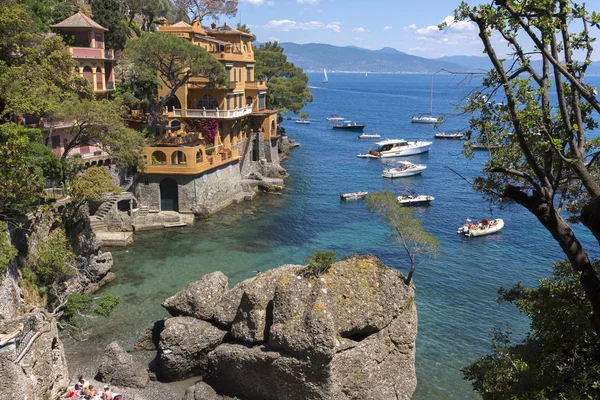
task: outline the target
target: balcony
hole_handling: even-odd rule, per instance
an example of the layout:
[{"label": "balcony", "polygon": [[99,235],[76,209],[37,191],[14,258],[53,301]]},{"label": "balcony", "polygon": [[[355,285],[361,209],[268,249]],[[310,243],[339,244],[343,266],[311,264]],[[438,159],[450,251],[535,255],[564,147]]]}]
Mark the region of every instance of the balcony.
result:
[{"label": "balcony", "polygon": [[245,88],[248,90],[267,90],[267,85],[266,81],[246,81],[245,84]]},{"label": "balcony", "polygon": [[252,106],[251,105],[231,110],[207,109],[188,109],[184,112],[186,117],[199,118],[227,119],[233,119],[245,116],[252,114]]},{"label": "balcony", "polygon": [[110,60],[114,59],[114,53],[112,49],[93,48],[83,47],[68,47],[71,53],[73,58],[78,59],[106,59]]},{"label": "balcony", "polygon": [[196,146],[162,146],[146,147],[144,150],[145,173],[150,174],[190,175],[194,175],[240,160],[239,151],[235,148],[225,148],[220,145],[216,147],[212,145],[210,146],[198,145]]}]

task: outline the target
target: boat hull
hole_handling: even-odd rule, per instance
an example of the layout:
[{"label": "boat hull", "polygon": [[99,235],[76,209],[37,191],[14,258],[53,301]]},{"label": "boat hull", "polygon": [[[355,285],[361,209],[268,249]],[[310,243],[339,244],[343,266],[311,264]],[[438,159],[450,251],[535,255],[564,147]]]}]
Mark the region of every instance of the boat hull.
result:
[{"label": "boat hull", "polygon": [[421,174],[422,171],[426,169],[426,166],[421,166],[413,169],[405,170],[385,169],[382,174],[383,177],[392,179],[397,178],[407,177],[416,175]]},{"label": "boat hull", "polygon": [[420,119],[414,118],[410,121],[413,123],[420,124],[436,124],[444,122],[434,118],[422,118]]},{"label": "boat hull", "polygon": [[364,129],[364,125],[357,125],[355,126],[333,126],[333,129],[336,130],[344,130],[349,131],[362,132]]},{"label": "boat hull", "polygon": [[402,198],[406,196],[399,196],[397,199],[399,203],[403,206],[416,206],[429,205],[432,200],[433,202],[434,198],[433,196],[420,195],[415,197],[404,199]]},{"label": "boat hull", "polygon": [[496,222],[495,226],[491,226],[486,229],[469,229],[468,232],[464,232],[464,227],[459,227],[456,233],[463,234],[468,237],[475,237],[484,236],[499,232],[504,226],[504,223],[502,219],[496,219],[490,222]]},{"label": "boat hull", "polygon": [[401,148],[396,147],[391,149],[387,151],[383,151],[380,153],[380,157],[384,158],[405,156],[412,155],[422,154],[423,153],[428,152],[431,146],[431,142],[424,142],[428,144],[421,145],[412,147],[413,146],[408,146]]}]

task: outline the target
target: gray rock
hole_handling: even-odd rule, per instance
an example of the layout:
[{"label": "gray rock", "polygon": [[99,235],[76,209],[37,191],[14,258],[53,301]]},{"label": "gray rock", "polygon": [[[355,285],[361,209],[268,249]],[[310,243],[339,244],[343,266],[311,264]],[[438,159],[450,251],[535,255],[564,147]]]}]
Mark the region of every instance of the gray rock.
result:
[{"label": "gray rock", "polygon": [[[266,341],[265,332],[268,332],[272,319],[273,300],[276,285],[281,277],[294,271],[298,271],[303,267],[294,265],[285,265],[276,269],[265,271],[254,277],[233,288],[231,292],[241,293],[238,304],[234,320],[231,326],[231,332],[233,337],[238,340],[249,343],[254,343]],[[229,303],[222,308],[232,310],[233,306]],[[236,294],[233,299],[238,298]]]},{"label": "gray rock", "polygon": [[194,386],[190,386],[186,391],[183,400],[223,400],[223,396],[218,395],[214,389],[211,386],[204,382],[199,382]]},{"label": "gray rock", "polygon": [[112,342],[107,346],[96,376],[96,379],[102,382],[120,386],[143,388],[147,386],[149,381],[149,377],[147,369],[144,365],[137,361],[129,354],[116,342]]},{"label": "gray rock", "polygon": [[29,321],[36,331],[41,333],[32,344],[29,350],[19,363],[16,363],[15,345],[11,344],[0,348],[0,400],[57,398],[63,397],[69,383],[69,376],[63,346],[58,334],[57,326],[54,321],[46,322],[43,314],[35,312],[20,319],[3,323],[0,327],[0,332],[7,332],[15,329],[19,322]]},{"label": "gray rock", "polygon": [[97,255],[90,256],[89,271],[95,278],[94,280],[99,280],[103,278],[111,269],[113,265],[113,258],[111,252],[105,252],[99,251]]},{"label": "gray rock", "polygon": [[228,278],[221,272],[215,272],[206,275],[200,280],[188,286],[175,295],[166,299],[162,304],[172,316],[190,316],[204,320],[211,320],[215,313],[215,308],[220,301],[223,294],[227,289],[228,283]]},{"label": "gray rock", "polygon": [[227,332],[219,329],[206,322],[190,317],[176,317],[166,320],[164,328],[160,335],[158,358],[158,365],[161,373],[167,380],[177,380],[202,373],[207,365],[207,354],[224,341]]},{"label": "gray rock", "polygon": [[160,340],[160,335],[164,329],[165,324],[165,320],[159,320],[147,327],[141,334],[137,341],[133,346],[133,350],[141,350],[154,351],[158,349],[158,345]]}]

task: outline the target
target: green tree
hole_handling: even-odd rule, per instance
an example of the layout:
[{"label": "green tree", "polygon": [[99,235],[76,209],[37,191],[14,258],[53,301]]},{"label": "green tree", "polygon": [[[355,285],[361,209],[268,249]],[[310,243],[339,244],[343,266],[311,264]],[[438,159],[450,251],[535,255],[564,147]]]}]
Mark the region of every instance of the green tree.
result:
[{"label": "green tree", "polygon": [[34,35],[36,28],[31,14],[27,6],[20,4],[15,0],[6,0],[0,3],[0,60],[10,65],[12,62],[18,60],[14,56],[20,48],[27,47],[36,39]]},{"label": "green tree", "polygon": [[101,147],[115,159],[120,165],[134,167],[141,167],[141,151],[146,142],[143,134],[126,126],[121,117],[124,111],[119,102],[104,100],[83,100],[73,97],[62,103],[61,109],[52,116],[55,121],[73,121],[72,125],[67,128],[71,138],[64,149],[61,159],[66,159],[74,148],[81,145],[97,145]]},{"label": "green tree", "polygon": [[145,33],[141,38],[129,41],[126,51],[134,67],[134,71],[140,67],[145,73],[149,70],[157,72],[159,79],[159,84],[164,86],[170,90],[154,103],[148,121],[148,128],[151,133],[155,133],[158,120],[166,104],[174,95],[179,88],[186,84],[190,77],[195,76],[205,77],[209,79],[209,85],[227,85],[227,79],[223,65],[219,62],[204,49],[191,43],[187,40],[175,36],[170,33]]},{"label": "green tree", "polygon": [[105,198],[107,194],[120,194],[121,192],[120,188],[113,182],[112,178],[105,168],[93,166],[87,169],[75,177],[69,188],[69,193],[75,202],[94,201]]},{"label": "green tree", "polygon": [[8,232],[8,225],[5,221],[0,221],[0,282],[4,277],[8,263],[12,260],[17,256],[18,252],[16,248],[11,244],[11,240],[10,236]]},{"label": "green tree", "polygon": [[50,26],[67,18],[78,10],[73,8],[70,2],[62,0],[19,0],[19,3],[26,5],[29,8],[31,17],[36,23],[38,32],[43,33],[48,32]]},{"label": "green tree", "polygon": [[106,48],[118,50],[124,49],[129,36],[129,31],[124,20],[125,16],[122,9],[122,6],[119,0],[94,0],[92,4],[92,16],[95,21],[102,26],[109,30],[105,33],[105,44]]},{"label": "green tree", "polygon": [[154,32],[158,17],[167,16],[171,12],[174,7],[170,0],[122,0],[123,7],[129,18],[128,26],[135,30],[147,32]]},{"label": "green tree", "polygon": [[[587,139],[587,132],[598,127],[593,114],[600,111],[596,90],[585,82],[587,69],[591,62],[594,38],[589,30],[600,23],[600,14],[587,12],[584,4],[570,1],[503,1],[472,7],[464,3],[454,12],[457,21],[472,21],[478,29],[480,41],[494,68],[483,79],[483,88],[472,96],[463,111],[474,113],[470,123],[471,131],[479,131],[478,142],[501,145],[492,151],[481,176],[475,178],[474,185],[493,200],[503,198],[512,200],[532,213],[549,232],[565,254],[575,271],[579,272],[580,280],[594,311],[594,325],[600,333],[600,281],[585,250],[562,213],[566,206],[600,241],[600,188],[598,177],[598,155],[599,141]],[[503,104],[484,100],[499,91],[507,98]],[[495,48],[491,40],[491,33],[496,33],[504,40],[503,47]],[[575,50],[585,54],[583,63],[573,60]],[[536,69],[532,59],[533,55],[540,58],[541,68]],[[557,102],[551,100],[551,87],[556,90]]]},{"label": "green tree", "polygon": [[306,257],[306,261],[308,264],[304,272],[305,276],[309,276],[318,277],[322,275],[328,271],[332,264],[336,262],[336,253],[331,251],[327,252],[318,251],[312,255]]},{"label": "green tree", "polygon": [[255,79],[259,80],[264,79],[267,81],[268,90],[267,95],[267,104],[284,114],[290,110],[298,114],[307,102],[312,102],[313,97],[308,86],[308,77],[303,72],[301,68],[297,68],[294,64],[287,61],[287,56],[283,53],[284,49],[275,42],[267,42],[255,49],[254,52],[256,62],[255,67]]},{"label": "green tree", "polygon": [[[568,262],[564,261],[553,265],[553,273],[551,277],[541,280],[536,288],[528,288],[518,284],[507,290],[500,288],[498,301],[512,303],[530,319],[530,331],[522,341],[514,343],[509,332],[496,331],[492,344],[492,352],[462,370],[466,379],[473,381],[473,387],[486,399],[591,399],[600,397],[600,366],[597,361],[600,356],[600,343],[589,323],[590,305],[576,275]],[[600,273],[600,263],[596,262],[593,268]]]},{"label": "green tree", "polygon": [[412,209],[407,207],[403,207],[398,201],[394,193],[388,189],[383,192],[370,193],[366,199],[368,211],[373,214],[378,214],[386,224],[396,239],[402,246],[410,261],[410,270],[405,281],[409,285],[417,265],[417,257],[438,257],[438,252],[439,242],[430,234],[424,230],[421,220],[415,217]]},{"label": "green tree", "polygon": [[229,17],[234,17],[238,10],[237,6],[238,4],[238,0],[173,0],[174,4],[184,15],[190,15],[192,20],[196,19],[202,21],[206,17],[210,17],[213,19],[218,21],[219,17],[222,15]]},{"label": "green tree", "polygon": [[[62,282],[67,278],[77,274],[76,261],[76,257],[72,250],[64,229],[60,228],[50,233],[47,241],[39,243],[28,256],[27,261],[27,267],[33,272],[35,284],[39,287],[49,287],[56,283]],[[55,297],[58,293],[58,291],[52,293]]]}]

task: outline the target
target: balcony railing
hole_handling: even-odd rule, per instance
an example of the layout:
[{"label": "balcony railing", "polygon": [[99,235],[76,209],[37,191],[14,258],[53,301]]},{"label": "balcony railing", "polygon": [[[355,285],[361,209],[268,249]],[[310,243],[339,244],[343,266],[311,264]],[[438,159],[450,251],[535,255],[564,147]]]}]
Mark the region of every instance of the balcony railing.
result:
[{"label": "balcony railing", "polygon": [[242,117],[248,115],[252,114],[252,107],[251,105],[231,110],[207,109],[186,109],[186,117],[207,118],[226,119]]},{"label": "balcony railing", "polygon": [[107,59],[111,60],[114,59],[114,53],[112,49],[91,48],[87,47],[69,47],[70,51],[72,54],[73,58],[96,59]]}]

